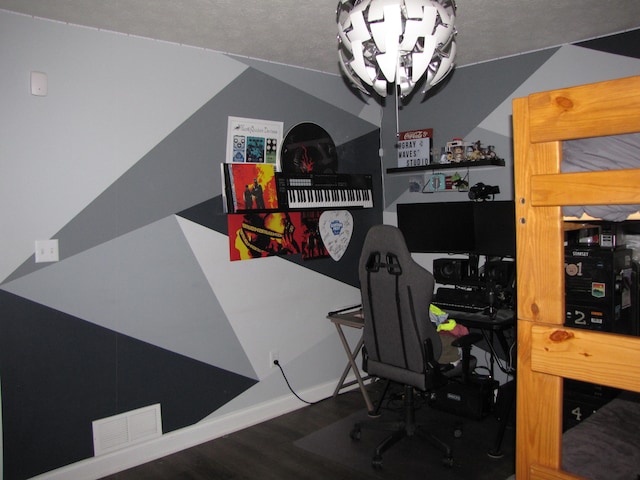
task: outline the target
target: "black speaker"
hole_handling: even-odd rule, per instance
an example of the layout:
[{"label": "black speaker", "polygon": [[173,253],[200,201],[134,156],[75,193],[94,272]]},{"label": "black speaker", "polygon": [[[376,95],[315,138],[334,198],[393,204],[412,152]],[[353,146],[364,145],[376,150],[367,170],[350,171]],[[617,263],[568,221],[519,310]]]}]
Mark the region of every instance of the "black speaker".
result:
[{"label": "black speaker", "polygon": [[436,282],[443,284],[464,284],[469,279],[470,275],[469,268],[470,268],[468,259],[457,259],[441,258],[433,260],[433,271]]},{"label": "black speaker", "polygon": [[485,283],[491,282],[495,286],[500,286],[504,288],[514,288],[516,271],[515,270],[515,262],[509,261],[504,261],[487,261],[483,267],[483,276]]}]

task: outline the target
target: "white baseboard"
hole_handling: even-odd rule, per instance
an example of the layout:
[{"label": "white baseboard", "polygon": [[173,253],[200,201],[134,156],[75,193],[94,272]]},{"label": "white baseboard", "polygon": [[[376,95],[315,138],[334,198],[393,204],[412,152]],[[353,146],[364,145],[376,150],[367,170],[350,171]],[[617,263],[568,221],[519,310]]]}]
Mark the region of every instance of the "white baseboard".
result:
[{"label": "white baseboard", "polygon": [[[33,477],[33,480],[65,480],[71,478],[79,480],[93,480],[131,468],[254,425],[306,406],[291,393],[257,405],[181,429],[163,435],[159,438],[118,451],[85,460]],[[336,382],[332,381],[300,392],[302,397],[316,401],[331,396],[335,388]]]}]

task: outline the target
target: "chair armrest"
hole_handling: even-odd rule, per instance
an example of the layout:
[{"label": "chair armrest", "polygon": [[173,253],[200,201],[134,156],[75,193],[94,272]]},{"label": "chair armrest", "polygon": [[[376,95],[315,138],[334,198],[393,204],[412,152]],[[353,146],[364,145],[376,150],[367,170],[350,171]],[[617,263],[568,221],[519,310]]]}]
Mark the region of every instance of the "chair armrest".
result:
[{"label": "chair armrest", "polygon": [[482,334],[478,333],[470,333],[458,338],[451,343],[452,346],[460,348],[470,348],[474,344],[483,339]]}]

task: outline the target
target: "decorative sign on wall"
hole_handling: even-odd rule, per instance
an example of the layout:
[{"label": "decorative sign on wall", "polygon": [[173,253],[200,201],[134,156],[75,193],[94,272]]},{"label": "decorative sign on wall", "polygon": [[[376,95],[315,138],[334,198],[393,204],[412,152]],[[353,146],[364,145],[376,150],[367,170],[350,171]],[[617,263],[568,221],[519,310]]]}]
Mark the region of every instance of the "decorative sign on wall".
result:
[{"label": "decorative sign on wall", "polygon": [[420,166],[425,166],[430,164],[431,150],[433,132],[432,128],[419,130],[407,131],[399,133],[398,155],[398,168]]},{"label": "decorative sign on wall", "polygon": [[303,122],[291,128],[284,137],[281,155],[281,171],[285,173],[336,173],[338,169],[338,160],[336,147],[329,133],[323,128],[316,124],[309,122]]},{"label": "decorative sign on wall", "polygon": [[280,154],[283,132],[283,122],[235,117],[228,118],[226,163],[265,163],[279,166]]},{"label": "decorative sign on wall", "polygon": [[337,211],[325,211],[321,214],[319,224],[321,238],[326,248],[333,260],[338,261],[343,255],[347,249],[353,232],[353,218],[351,212],[344,210]]}]

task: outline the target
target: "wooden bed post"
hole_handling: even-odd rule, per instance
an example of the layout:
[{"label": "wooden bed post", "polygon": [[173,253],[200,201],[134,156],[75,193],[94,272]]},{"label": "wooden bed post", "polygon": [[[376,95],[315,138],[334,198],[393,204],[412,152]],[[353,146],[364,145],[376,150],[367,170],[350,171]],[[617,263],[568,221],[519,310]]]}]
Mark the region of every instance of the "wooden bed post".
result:
[{"label": "wooden bed post", "polygon": [[562,142],[566,140],[640,132],[640,76],[533,94],[513,101],[514,165],[516,216],[518,336],[516,435],[516,480],[568,480],[582,478],[562,471],[562,431],[563,379],[567,378],[640,392],[640,338],[565,327],[564,284],[564,239],[562,205],[640,204],[640,168],[614,171],[593,171],[585,173],[560,173]]},{"label": "wooden bed post", "polygon": [[559,173],[561,146],[559,142],[532,144],[529,135],[527,99],[515,99],[513,105],[515,156],[514,170],[515,184],[517,257],[518,316],[517,411],[517,480],[528,480],[531,473],[525,469],[527,465],[537,464],[559,469],[561,458],[562,403],[562,378],[535,372],[531,369],[531,358],[530,351],[532,326],[536,324],[562,325],[564,318],[564,275],[557,265],[563,265],[564,260],[561,218],[559,207],[532,208],[530,177],[542,173]]}]

